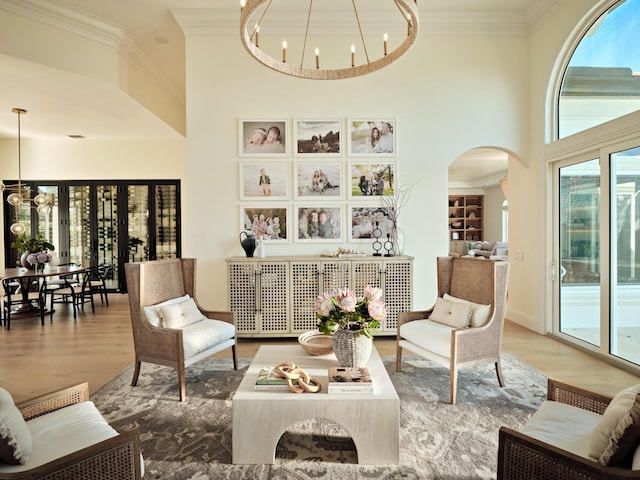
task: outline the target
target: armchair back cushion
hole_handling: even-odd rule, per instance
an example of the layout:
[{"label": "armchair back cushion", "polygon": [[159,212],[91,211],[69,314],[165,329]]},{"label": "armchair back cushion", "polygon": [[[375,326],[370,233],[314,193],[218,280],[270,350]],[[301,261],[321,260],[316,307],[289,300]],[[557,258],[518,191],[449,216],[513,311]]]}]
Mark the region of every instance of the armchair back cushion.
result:
[{"label": "armchair back cushion", "polygon": [[435,322],[450,326],[456,328],[467,328],[470,324],[471,313],[469,303],[454,302],[438,297],[435,304],[429,319]]},{"label": "armchair back cushion", "polygon": [[640,384],[623,390],[618,393],[607,407],[598,424],[591,435],[590,450],[589,455],[603,465],[616,465],[631,458],[640,441]]},{"label": "armchair back cushion", "polygon": [[161,311],[160,313],[161,307],[175,304],[180,303],[191,298],[188,294],[182,296],[164,301],[154,305],[143,306],[143,310],[146,318],[149,323],[156,327],[161,326]]},{"label": "armchair back cushion", "polygon": [[24,419],[21,413],[14,403],[12,396],[4,389],[0,387],[0,461],[12,465],[23,464],[27,462],[32,451],[32,440],[30,432]]},{"label": "armchair back cushion", "polygon": [[477,327],[481,326],[486,323],[490,316],[491,312],[491,305],[483,305],[467,301],[468,300],[457,298],[445,293],[443,298],[452,302],[465,303],[469,304],[471,312],[470,327]]}]

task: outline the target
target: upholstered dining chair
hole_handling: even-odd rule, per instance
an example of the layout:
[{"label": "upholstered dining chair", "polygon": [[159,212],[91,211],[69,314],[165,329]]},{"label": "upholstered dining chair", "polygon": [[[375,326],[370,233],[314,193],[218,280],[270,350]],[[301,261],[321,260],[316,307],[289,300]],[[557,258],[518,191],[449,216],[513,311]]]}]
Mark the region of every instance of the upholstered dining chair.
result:
[{"label": "upholstered dining chair", "polygon": [[185,400],[185,368],[218,352],[231,347],[234,370],[237,370],[235,313],[227,311],[211,311],[203,309],[195,300],[196,259],[190,258],[175,259],[127,263],[125,269],[135,350],[135,361],[132,386],[137,384],[141,363],[145,362],[168,366],[176,369],[178,374],[180,402]]},{"label": "upholstered dining chair", "polygon": [[495,363],[499,386],[504,386],[500,357],[508,284],[509,262],[477,258],[437,257],[438,297],[434,306],[430,310],[398,313],[398,321],[396,370],[401,371],[403,348],[450,369],[450,402],[456,404],[458,370],[484,363]]}]

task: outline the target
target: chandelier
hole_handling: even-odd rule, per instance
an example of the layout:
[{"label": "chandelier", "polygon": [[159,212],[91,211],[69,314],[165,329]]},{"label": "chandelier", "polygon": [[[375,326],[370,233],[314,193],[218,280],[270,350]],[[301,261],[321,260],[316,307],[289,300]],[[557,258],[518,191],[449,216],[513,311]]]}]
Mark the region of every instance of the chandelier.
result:
[{"label": "chandelier", "polygon": [[[342,32],[341,36],[353,38],[353,43],[344,47],[343,53],[345,67],[329,68],[321,68],[320,45],[314,47],[315,64],[310,60],[311,66],[304,66],[305,52],[308,48],[309,32],[318,27],[312,20],[313,0],[309,0],[308,12],[297,11],[299,18],[294,19],[294,11],[269,11],[274,0],[241,0],[240,30],[242,43],[247,51],[258,61],[268,67],[281,73],[301,78],[324,80],[345,79],[371,73],[389,65],[405,54],[416,42],[419,30],[419,16],[416,0],[386,0],[397,7],[398,20],[407,27],[400,30],[399,38],[391,39],[388,32],[384,32],[377,41],[375,46],[369,45],[365,38],[371,39],[373,28],[361,22],[361,17],[356,6],[356,0],[351,0],[353,14],[346,11],[333,11],[333,24],[341,23],[347,25],[349,18],[353,18],[351,32]],[[271,46],[270,53],[260,47],[260,34],[274,36],[280,34],[273,26],[282,25],[289,27],[293,22],[302,27],[304,23],[304,34],[302,45],[297,46],[302,51],[300,61],[297,65],[289,62],[286,51],[291,47],[285,38],[282,42],[281,58],[279,48],[275,49]],[[399,30],[393,26],[394,18],[390,15],[384,18],[394,30]],[[325,32],[324,36],[339,37],[331,32]],[[278,21],[266,22],[277,16],[283,17]],[[392,40],[396,40],[396,48],[390,49]],[[373,58],[369,57],[372,51],[380,52]],[[365,5],[370,8],[370,0],[366,0]],[[337,3],[347,4],[346,0]]]},{"label": "chandelier", "polygon": [[[7,202],[14,207],[15,221],[10,227],[10,231],[14,234],[19,235],[25,233],[26,229],[25,225],[19,221],[19,212],[24,206],[31,207],[30,202],[30,190],[24,186],[21,176],[21,115],[28,113],[25,109],[17,108],[13,108],[12,112],[18,114],[18,184],[7,185],[0,181],[0,191],[6,191],[10,192],[7,196]],[[39,214],[46,214],[50,209],[47,196],[40,193],[33,198],[34,203],[33,208],[36,208]]]}]

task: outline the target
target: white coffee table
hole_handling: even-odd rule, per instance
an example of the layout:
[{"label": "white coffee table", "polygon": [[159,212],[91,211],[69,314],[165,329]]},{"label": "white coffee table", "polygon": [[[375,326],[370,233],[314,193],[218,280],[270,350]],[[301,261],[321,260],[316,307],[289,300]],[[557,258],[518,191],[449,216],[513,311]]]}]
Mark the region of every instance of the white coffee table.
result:
[{"label": "white coffee table", "polygon": [[[288,346],[274,346],[266,345],[260,347],[232,400],[233,418],[233,436],[232,443],[234,464],[274,464],[277,444],[284,431],[298,422],[312,418],[328,418],[346,429],[355,443],[359,464],[399,464],[399,399],[378,353],[374,347],[368,365],[374,386],[374,394],[327,394],[327,368],[338,365],[335,355],[311,356],[298,345]],[[266,366],[273,366],[286,361],[292,361],[322,383],[322,392],[294,394],[288,391],[255,391],[254,385],[260,369]]]}]

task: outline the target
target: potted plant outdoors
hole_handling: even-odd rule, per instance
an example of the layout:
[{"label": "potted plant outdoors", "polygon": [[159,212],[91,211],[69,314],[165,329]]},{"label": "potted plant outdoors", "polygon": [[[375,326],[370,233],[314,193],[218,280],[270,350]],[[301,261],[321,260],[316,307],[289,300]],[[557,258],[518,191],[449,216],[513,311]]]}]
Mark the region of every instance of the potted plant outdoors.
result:
[{"label": "potted plant outdoors", "polygon": [[317,326],[319,331],[326,335],[333,335],[334,351],[341,366],[350,367],[359,367],[365,365],[371,353],[373,334],[387,315],[387,309],[385,304],[382,300],[382,289],[368,285],[364,289],[364,296],[358,297],[348,289],[339,290],[332,293],[325,293],[317,298],[314,307],[319,322]]},{"label": "potted plant outdoors", "polygon": [[15,241],[11,243],[11,248],[15,248],[21,254],[19,262],[26,268],[30,269],[35,268],[36,263],[32,264],[27,260],[30,253],[36,254],[41,253],[46,254],[50,251],[55,251],[55,246],[49,242],[40,234],[33,238],[23,234],[17,237]]}]

